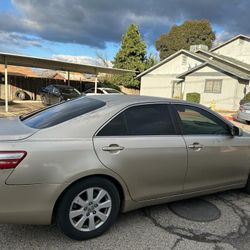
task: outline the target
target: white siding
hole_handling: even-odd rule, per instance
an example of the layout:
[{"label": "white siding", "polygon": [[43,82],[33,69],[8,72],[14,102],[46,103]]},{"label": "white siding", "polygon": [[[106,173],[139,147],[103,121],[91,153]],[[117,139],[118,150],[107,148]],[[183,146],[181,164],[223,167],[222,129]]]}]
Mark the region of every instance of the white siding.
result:
[{"label": "white siding", "polygon": [[213,51],[213,52],[230,57],[231,57],[244,62],[250,64],[250,41],[238,38],[238,39],[235,40],[229,43],[224,46]]},{"label": "white siding", "polygon": [[[201,94],[201,99],[200,103],[208,107],[210,106],[212,101],[214,100],[216,105],[216,109],[223,110],[237,110],[239,106],[239,101],[243,98],[244,94],[244,85],[239,83],[237,79],[231,77],[225,74],[220,73],[213,69],[208,66],[198,70],[192,74],[186,76],[184,90],[184,99],[186,99],[186,94],[192,92],[196,92]],[[220,94],[216,93],[204,93],[206,79],[222,79],[222,89]],[[218,75],[211,76],[211,72]],[[207,72],[207,77],[206,75]]]},{"label": "white siding", "polygon": [[160,66],[154,70],[148,73],[148,75],[163,74],[180,74],[200,64],[200,61],[191,57],[187,55],[186,65],[182,65],[184,53],[181,53],[181,54],[177,56],[171,60]]},{"label": "white siding", "polygon": [[171,98],[172,96],[172,89],[173,79],[174,81],[175,77],[173,77],[165,75],[156,75],[154,76],[150,76],[142,77],[141,80],[141,84],[140,95],[145,95],[149,96],[162,97]]},{"label": "white siding", "polygon": [[172,96],[172,91],[173,81],[176,80],[176,75],[177,75],[195,66],[200,64],[201,62],[187,55],[186,65],[183,65],[183,58],[184,53],[181,53],[181,54],[177,56],[171,60],[167,62],[145,75],[141,78],[141,83],[140,94],[143,95],[162,97],[166,97],[171,98]]}]

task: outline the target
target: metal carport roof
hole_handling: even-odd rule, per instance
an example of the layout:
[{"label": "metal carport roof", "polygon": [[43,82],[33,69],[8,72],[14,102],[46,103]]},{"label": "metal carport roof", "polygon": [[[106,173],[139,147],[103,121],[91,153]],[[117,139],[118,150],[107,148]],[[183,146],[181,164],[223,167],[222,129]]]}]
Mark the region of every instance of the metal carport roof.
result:
[{"label": "metal carport roof", "polygon": [[[71,72],[77,72],[98,75],[98,73],[117,74],[136,73],[136,71],[113,68],[83,64],[79,64],[61,61],[50,59],[35,57],[22,55],[12,54],[0,52],[0,64],[5,64],[5,109],[7,113],[8,111],[8,65],[22,66],[35,68],[48,69],[59,70]],[[95,89],[97,88],[97,76],[96,78]]]}]

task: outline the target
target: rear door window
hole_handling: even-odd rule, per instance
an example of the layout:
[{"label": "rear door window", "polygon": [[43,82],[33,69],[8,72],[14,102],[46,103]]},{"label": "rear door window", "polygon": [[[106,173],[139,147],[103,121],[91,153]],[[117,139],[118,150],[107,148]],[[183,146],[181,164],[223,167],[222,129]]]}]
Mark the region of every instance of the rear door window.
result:
[{"label": "rear door window", "polygon": [[176,132],[169,112],[168,105],[164,104],[148,104],[144,105],[140,105],[131,107],[127,109],[114,118],[102,129],[100,131],[96,136],[131,136],[154,135],[172,135],[176,134]]}]

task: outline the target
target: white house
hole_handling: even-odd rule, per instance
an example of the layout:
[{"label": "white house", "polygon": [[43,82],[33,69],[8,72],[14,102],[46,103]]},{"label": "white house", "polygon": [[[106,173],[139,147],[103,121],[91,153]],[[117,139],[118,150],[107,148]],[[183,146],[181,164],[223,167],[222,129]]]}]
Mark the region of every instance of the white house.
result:
[{"label": "white house", "polygon": [[140,95],[146,95],[173,98],[179,98],[186,99],[187,93],[196,92],[201,94],[200,103],[209,107],[215,101],[216,109],[227,110],[234,110],[238,109],[240,101],[249,90],[250,70],[250,37],[243,35],[239,35],[226,42],[208,51],[207,47],[202,45],[196,46],[191,46],[190,51],[184,50],[179,51],[137,76],[141,81],[141,86]]}]

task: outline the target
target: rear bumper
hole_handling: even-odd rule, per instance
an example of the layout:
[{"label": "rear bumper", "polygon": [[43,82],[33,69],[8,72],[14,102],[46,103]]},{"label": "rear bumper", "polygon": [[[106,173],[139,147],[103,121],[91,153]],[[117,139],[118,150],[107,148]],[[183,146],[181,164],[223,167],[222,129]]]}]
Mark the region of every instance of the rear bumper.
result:
[{"label": "rear bumper", "polygon": [[23,185],[6,185],[3,180],[10,174],[7,170],[3,174],[1,170],[0,175],[0,223],[30,224],[51,224],[52,218],[53,209],[56,201],[60,194],[61,190],[61,185],[57,184],[45,184]]}]

